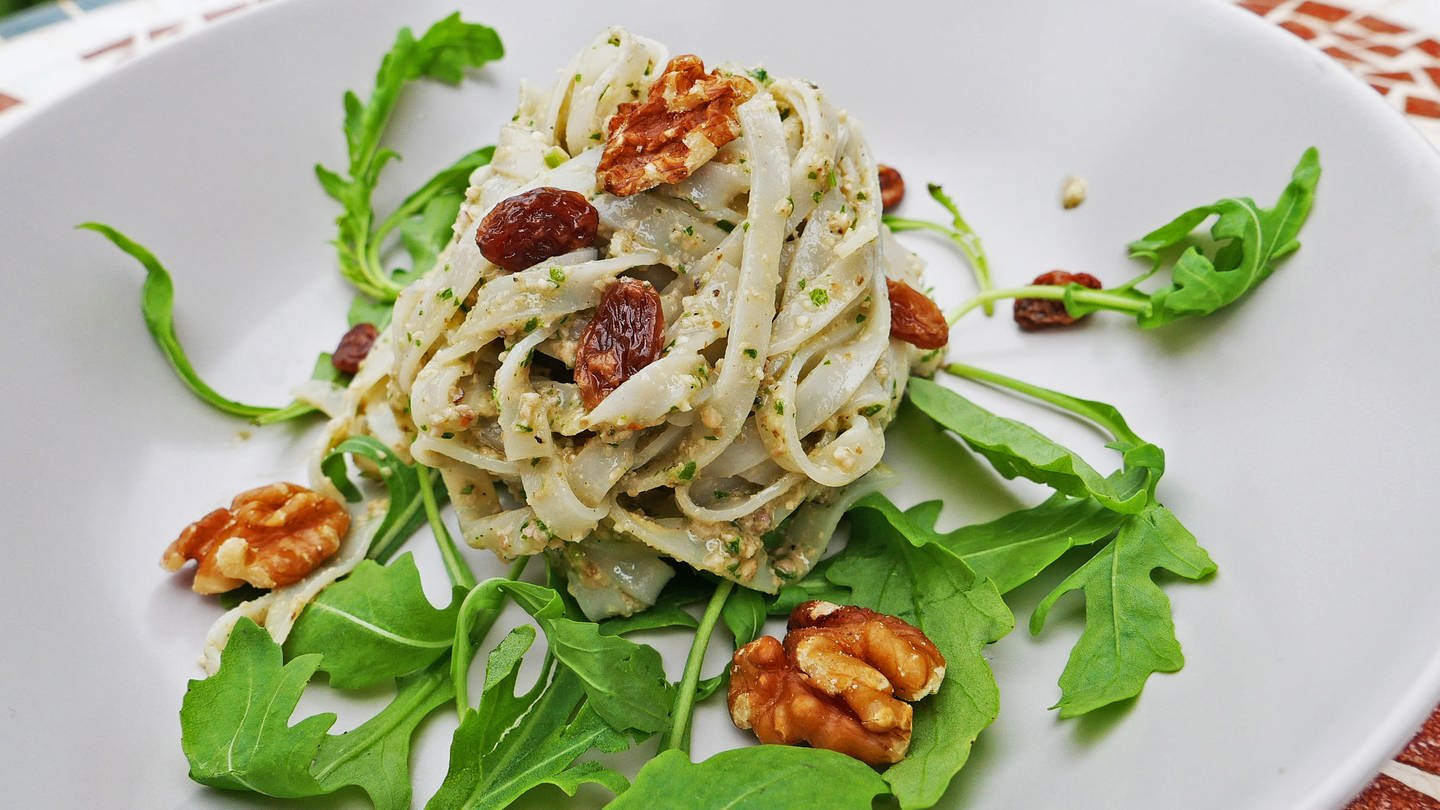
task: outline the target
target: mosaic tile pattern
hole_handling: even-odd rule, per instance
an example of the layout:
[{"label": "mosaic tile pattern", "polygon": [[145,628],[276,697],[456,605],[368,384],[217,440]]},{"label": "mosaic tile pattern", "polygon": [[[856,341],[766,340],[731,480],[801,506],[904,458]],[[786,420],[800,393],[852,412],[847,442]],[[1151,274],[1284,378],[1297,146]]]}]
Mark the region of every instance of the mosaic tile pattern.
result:
[{"label": "mosaic tile pattern", "polygon": [[[59,0],[0,19],[0,131],[108,69],[217,20],[242,12],[266,0]],[[1414,0],[1406,17],[1421,19],[1429,25],[1387,18],[1381,5],[1399,16],[1406,10],[1403,0],[1347,6],[1308,0],[1243,0],[1237,4],[1287,30],[1341,62],[1404,113],[1433,142],[1440,146],[1440,6],[1417,7]],[[1346,810],[1440,810],[1440,711],[1438,707],[1406,748]]]},{"label": "mosaic tile pattern", "polygon": [[1330,55],[1368,83],[1397,109],[1406,113],[1414,124],[1435,143],[1440,144],[1440,27],[1423,28],[1398,24],[1375,14],[1311,0],[1242,0],[1239,5],[1275,23]]},{"label": "mosaic tile pattern", "polygon": [[55,0],[0,19],[0,133],[41,108],[117,66],[213,22],[244,11],[267,0]]}]

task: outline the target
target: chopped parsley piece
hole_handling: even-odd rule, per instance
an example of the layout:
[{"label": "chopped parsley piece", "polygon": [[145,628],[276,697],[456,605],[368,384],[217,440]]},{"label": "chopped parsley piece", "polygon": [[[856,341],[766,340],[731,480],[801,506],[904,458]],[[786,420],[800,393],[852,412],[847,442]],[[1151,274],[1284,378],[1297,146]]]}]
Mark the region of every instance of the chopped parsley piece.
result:
[{"label": "chopped parsley piece", "polygon": [[822,307],[829,303],[829,299],[828,292],[821,288],[811,289],[809,296],[812,303],[817,307]]},{"label": "chopped parsley piece", "polygon": [[686,462],[677,474],[677,479],[684,481],[692,480],[696,472],[697,468],[696,462],[692,460]]}]

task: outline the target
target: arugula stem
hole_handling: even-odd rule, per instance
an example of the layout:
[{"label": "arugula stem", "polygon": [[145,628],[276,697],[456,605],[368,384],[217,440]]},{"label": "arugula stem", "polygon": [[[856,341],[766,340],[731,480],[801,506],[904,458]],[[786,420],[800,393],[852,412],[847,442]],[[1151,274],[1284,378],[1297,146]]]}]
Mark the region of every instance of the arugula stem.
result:
[{"label": "arugula stem", "polygon": [[252,421],[260,426],[287,421],[312,412],[318,409],[309,403],[294,399],[290,404],[283,407],[270,409],[269,412],[254,417]]},{"label": "arugula stem", "polygon": [[1137,298],[1134,294],[1120,295],[1104,290],[1094,290],[1076,285],[1067,286],[1045,285],[1030,285],[1024,287],[985,291],[973,297],[949,313],[946,320],[952,326],[964,316],[978,307],[990,305],[999,300],[1013,298],[1029,298],[1064,301],[1068,296],[1078,303],[1091,305],[1101,309],[1139,315],[1149,311],[1150,305],[1148,299]]},{"label": "arugula stem", "polygon": [[1012,390],[1067,411],[1102,427],[1118,440],[1139,444],[1145,443],[1124,423],[1115,421],[1110,415],[1100,412],[1089,401],[1072,397],[997,373],[961,363],[955,362],[944,366],[945,371],[954,376],[995,385]]},{"label": "arugula stem", "polygon": [[708,645],[725,603],[736,585],[731,580],[722,580],[715,589],[695,633],[671,714],[672,726],[667,737],[661,740],[659,750],[677,749],[689,756],[691,744],[691,728],[696,692]]},{"label": "arugula stem", "polygon": [[[939,184],[931,183],[926,186],[932,198],[951,214],[952,221],[949,227],[937,223],[893,216],[883,216],[883,221],[892,231],[897,233],[909,230],[928,230],[946,237],[958,248],[965,257],[975,276],[979,292],[983,294],[994,288],[987,257],[979,236],[963,217],[957,206]],[[993,301],[984,301],[983,305],[986,316],[994,315]]]},{"label": "arugula stem", "polygon": [[442,557],[449,578],[454,585],[472,590],[476,585],[477,581],[473,572],[460,554],[456,545],[439,513],[438,505],[432,485],[429,468],[422,464],[416,464],[416,470],[420,485],[420,492],[426,513]]},{"label": "arugula stem", "polygon": [[405,505],[384,534],[376,536],[372,541],[371,548],[367,555],[378,563],[384,565],[395,554],[408,538],[409,534],[405,530],[417,510],[423,508],[422,500],[413,500]]},{"label": "arugula stem", "polygon": [[514,562],[504,578],[492,578],[472,587],[463,600],[457,617],[456,630],[451,653],[451,676],[454,689],[457,712],[462,720],[469,707],[468,688],[468,673],[474,657],[474,647],[486,637],[499,617],[504,598],[499,588],[501,582],[519,580],[531,557],[522,556]]}]

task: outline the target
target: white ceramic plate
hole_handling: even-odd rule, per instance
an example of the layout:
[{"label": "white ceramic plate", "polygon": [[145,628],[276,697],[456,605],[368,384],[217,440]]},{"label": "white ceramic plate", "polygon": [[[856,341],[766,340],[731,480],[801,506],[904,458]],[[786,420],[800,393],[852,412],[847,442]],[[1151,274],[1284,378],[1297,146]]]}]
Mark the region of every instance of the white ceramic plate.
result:
[{"label": "white ceramic plate", "polygon": [[[1304,146],[1319,146],[1326,171],[1302,249],[1256,294],[1222,315],[1148,334],[1104,315],[1071,334],[1023,335],[1004,319],[967,319],[953,336],[955,355],[1038,383],[1117,404],[1171,461],[1161,494],[1221,564],[1213,582],[1168,584],[1189,664],[1180,675],[1154,677],[1137,703],[1072,723],[1045,710],[1079,625],[1076,599],[1038,640],[1019,630],[991,649],[1004,707],[945,801],[952,807],[1203,808],[1337,807],[1362,786],[1440,697],[1440,543],[1435,543],[1437,312],[1440,308],[1440,164],[1427,145],[1363,85],[1293,39],[1220,2],[984,2],[889,3],[851,19],[835,5],[586,3],[560,11],[531,4],[473,4],[466,16],[498,27],[511,55],[464,90],[418,87],[401,104],[394,141],[408,160],[393,167],[387,188],[396,196],[457,154],[493,139],[522,77],[548,78],[605,23],[618,22],[709,60],[766,61],[772,73],[809,76],[865,122],[876,152],[912,182],[944,181],[983,236],[1001,283],[1018,283],[1054,266],[1089,271],[1112,283],[1132,274],[1122,245],[1188,207],[1233,194],[1272,202]],[[345,294],[327,244],[335,209],[310,176],[312,163],[341,164],[340,96],[345,87],[368,91],[376,62],[401,24],[421,27],[449,12],[447,3],[316,0],[272,4],[130,66],[0,139],[0,263],[3,281],[4,572],[1,766],[11,806],[177,807],[238,801],[187,781],[176,711],[213,608],[155,562],[179,528],[247,486],[300,475],[311,435],[288,426],[258,431],[199,406],[174,381],[140,323],[138,268],[95,235],[71,230],[80,220],[107,220],[149,245],[176,274],[179,327],[196,364],[219,389],[244,400],[279,403],[342,329]],[[896,500],[947,497],[946,525],[988,518],[1040,493],[1001,483],[979,466],[937,470],[914,437],[897,436],[891,460],[908,473]],[[431,793],[444,772],[448,717],[428,725],[415,758],[419,801]],[[998,396],[981,399],[1095,452],[1099,440],[1072,424]],[[922,238],[942,299],[957,302],[969,289],[959,262]],[[702,757],[742,741],[713,704],[700,717],[694,750]],[[1068,213],[1056,204],[1060,180],[1073,172],[1089,179],[1090,201]],[[924,196],[912,193],[906,213],[934,216]],[[1020,593],[1021,626],[1037,595]],[[482,576],[499,566],[476,554]]]}]

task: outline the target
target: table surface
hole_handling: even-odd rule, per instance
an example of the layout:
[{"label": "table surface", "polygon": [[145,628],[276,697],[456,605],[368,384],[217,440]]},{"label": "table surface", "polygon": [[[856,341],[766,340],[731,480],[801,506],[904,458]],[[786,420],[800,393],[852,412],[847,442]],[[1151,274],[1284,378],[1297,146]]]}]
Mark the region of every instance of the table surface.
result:
[{"label": "table surface", "polygon": [[[275,0],[57,0],[0,19],[0,133],[101,74],[197,30]],[[1334,4],[1301,0],[1243,0],[1238,4],[1318,47],[1368,82],[1440,148],[1440,0],[1338,0]],[[1405,749],[1383,767],[1376,779],[1351,804],[1347,810],[1440,810],[1440,710],[1438,706]]]}]

